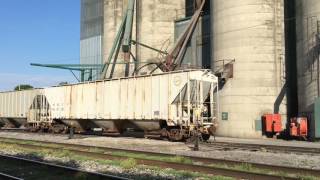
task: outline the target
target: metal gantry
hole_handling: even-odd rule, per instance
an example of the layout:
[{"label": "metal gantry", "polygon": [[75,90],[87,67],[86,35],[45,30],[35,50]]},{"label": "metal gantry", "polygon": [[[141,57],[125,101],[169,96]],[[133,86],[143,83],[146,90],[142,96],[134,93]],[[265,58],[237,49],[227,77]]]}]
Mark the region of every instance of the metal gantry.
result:
[{"label": "metal gantry", "polygon": [[[31,63],[31,66],[45,67],[50,68],[60,69],[69,70],[79,82],[89,81],[92,80],[93,73],[93,70],[97,70],[101,71],[103,67],[103,65],[99,64],[45,64]],[[78,78],[74,72],[75,71],[81,72],[80,73],[80,79]],[[87,73],[89,74],[88,79],[85,79],[85,74]]]},{"label": "metal gantry", "polygon": [[[127,10],[125,13],[119,29],[114,40],[113,44],[106,62],[102,64],[40,64],[32,63],[31,66],[36,66],[60,69],[70,70],[77,80],[82,82],[92,80],[93,70],[98,70],[99,74],[99,78],[104,79],[108,78],[111,79],[115,71],[115,66],[118,64],[125,64],[125,77],[129,76],[130,68],[130,64],[134,64],[134,74],[142,69],[151,65],[156,65],[156,68],[149,73],[151,74],[157,69],[166,72],[175,70],[181,66],[187,47],[187,45],[190,40],[198,22],[202,12],[205,2],[205,0],[196,1],[198,6],[198,8],[195,12],[189,24],[185,30],[178,39],[174,45],[169,52],[163,51],[134,40],[132,38],[132,29],[134,16],[135,0],[128,0],[128,5]],[[131,45],[138,45],[149,49],[157,52],[163,55],[163,57],[160,61],[156,62],[150,62],[146,63],[140,62],[135,58],[131,51]],[[122,50],[124,59],[121,62],[118,57],[120,52]],[[79,80],[73,71],[80,71],[80,78]],[[86,80],[85,78],[85,74],[90,74]],[[138,68],[138,64],[145,64]],[[130,61],[131,56],[133,58],[133,62]]]}]

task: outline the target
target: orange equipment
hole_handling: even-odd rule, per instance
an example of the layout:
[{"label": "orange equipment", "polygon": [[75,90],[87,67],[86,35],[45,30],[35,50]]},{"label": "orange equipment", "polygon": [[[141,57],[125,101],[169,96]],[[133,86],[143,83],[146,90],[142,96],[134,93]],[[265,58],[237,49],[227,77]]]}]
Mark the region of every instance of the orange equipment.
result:
[{"label": "orange equipment", "polygon": [[280,114],[267,114],[263,116],[263,130],[267,136],[272,136],[283,131],[282,127],[281,116]]},{"label": "orange equipment", "polygon": [[305,139],[307,138],[308,134],[308,122],[306,117],[300,117],[298,118],[291,118],[290,123],[290,136],[297,137],[301,137]]}]

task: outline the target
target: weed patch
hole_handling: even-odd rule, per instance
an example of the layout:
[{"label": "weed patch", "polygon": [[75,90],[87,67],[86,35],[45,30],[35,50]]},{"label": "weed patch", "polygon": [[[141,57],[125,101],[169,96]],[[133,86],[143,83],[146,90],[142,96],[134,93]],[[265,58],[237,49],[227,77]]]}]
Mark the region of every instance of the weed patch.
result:
[{"label": "weed patch", "polygon": [[124,160],[120,162],[120,167],[122,167],[124,169],[130,169],[134,168],[137,164],[136,160],[132,158],[130,158],[125,160]]}]

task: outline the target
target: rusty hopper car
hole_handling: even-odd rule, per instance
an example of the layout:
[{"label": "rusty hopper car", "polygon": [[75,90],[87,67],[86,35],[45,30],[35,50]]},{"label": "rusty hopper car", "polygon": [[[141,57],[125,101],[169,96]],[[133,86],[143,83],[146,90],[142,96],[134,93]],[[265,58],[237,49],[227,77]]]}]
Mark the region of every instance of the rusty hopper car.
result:
[{"label": "rusty hopper car", "polygon": [[214,124],[218,110],[218,79],[210,71],[202,70],[187,70],[181,71],[148,75],[91,82],[47,88],[30,91],[30,95],[24,95],[25,91],[0,93],[0,116],[4,119],[9,119],[18,116],[23,119],[27,119],[28,126],[33,129],[48,129],[57,132],[62,131],[67,127],[74,127],[78,131],[86,131],[94,129],[100,129],[105,133],[121,133],[127,129],[133,129],[142,130],[147,133],[157,134],[168,137],[173,140],[179,140],[190,137],[195,132],[201,132],[204,139],[208,139],[215,129]]}]

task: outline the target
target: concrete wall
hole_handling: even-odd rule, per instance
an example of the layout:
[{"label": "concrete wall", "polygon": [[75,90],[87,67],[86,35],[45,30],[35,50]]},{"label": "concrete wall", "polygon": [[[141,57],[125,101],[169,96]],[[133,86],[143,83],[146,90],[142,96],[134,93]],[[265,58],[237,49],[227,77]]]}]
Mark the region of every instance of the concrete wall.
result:
[{"label": "concrete wall", "polygon": [[[235,59],[234,70],[234,77],[228,80],[221,91],[220,104],[221,102],[220,111],[218,135],[236,137],[258,138],[262,136],[259,126],[261,125],[261,116],[266,113],[273,113],[274,109],[274,104],[281,90],[284,83],[284,37],[283,0],[213,0],[211,6],[213,24],[212,40],[213,46],[212,53],[212,60],[213,70],[221,69],[222,59]],[[283,116],[283,119],[286,119],[285,99],[280,105],[280,112]],[[226,120],[222,120],[222,113],[224,117]]]},{"label": "concrete wall", "polygon": [[318,35],[320,26],[319,22],[320,18],[320,0],[296,0],[296,10],[297,48],[297,58],[298,80],[299,113],[312,112],[313,110],[313,105],[315,101],[320,94],[320,82],[319,71],[320,67],[319,60],[319,35]]},{"label": "concrete wall", "polygon": [[[165,50],[169,49],[174,44],[174,20],[185,17],[185,0],[137,0],[136,8],[134,21],[133,30],[133,39],[158,49]],[[104,5],[104,48],[105,62],[108,57],[117,32],[121,23],[123,15],[127,5],[127,0],[105,0]],[[159,61],[159,53],[158,53],[139,46],[138,48],[133,47],[132,51],[135,57],[141,62]],[[124,67],[123,65],[117,65],[116,76],[122,76],[124,75],[123,71]],[[121,60],[122,55],[120,55]]]}]

